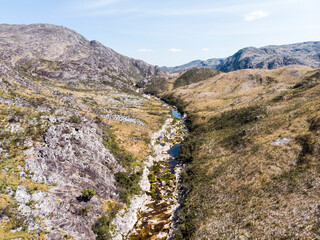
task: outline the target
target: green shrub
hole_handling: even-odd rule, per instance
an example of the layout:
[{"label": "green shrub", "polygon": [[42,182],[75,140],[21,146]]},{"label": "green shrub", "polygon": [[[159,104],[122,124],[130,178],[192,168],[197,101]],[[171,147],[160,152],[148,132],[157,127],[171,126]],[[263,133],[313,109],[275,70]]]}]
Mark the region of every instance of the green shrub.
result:
[{"label": "green shrub", "polygon": [[139,182],[141,178],[142,173],[140,170],[139,172],[128,175],[128,173],[124,172],[119,172],[115,174],[116,179],[117,183],[121,186],[120,198],[124,203],[128,203],[128,200],[131,195],[135,194],[139,194],[141,189],[140,190]]},{"label": "green shrub", "polygon": [[149,182],[151,183],[155,183],[156,181],[154,172],[151,172],[148,176]]},{"label": "green shrub", "polygon": [[160,171],[161,165],[159,162],[156,162],[151,168],[150,170],[156,174],[157,173]]},{"label": "green shrub", "polygon": [[92,228],[93,232],[95,233],[97,237],[96,239],[99,240],[105,240],[112,239],[110,232],[110,223],[109,219],[105,216],[101,216],[103,217],[100,217]]},{"label": "green shrub", "polygon": [[181,149],[180,147],[179,153],[178,160],[183,162],[186,163],[191,163],[193,160],[193,155],[195,152],[199,142],[200,136],[197,134],[190,133],[184,140],[181,144]]},{"label": "green shrub", "polygon": [[91,199],[96,193],[95,189],[85,189],[81,191],[82,195],[82,198],[86,201],[90,201]]},{"label": "green shrub", "polygon": [[151,184],[151,196],[154,201],[156,198],[156,185],[155,184]]}]

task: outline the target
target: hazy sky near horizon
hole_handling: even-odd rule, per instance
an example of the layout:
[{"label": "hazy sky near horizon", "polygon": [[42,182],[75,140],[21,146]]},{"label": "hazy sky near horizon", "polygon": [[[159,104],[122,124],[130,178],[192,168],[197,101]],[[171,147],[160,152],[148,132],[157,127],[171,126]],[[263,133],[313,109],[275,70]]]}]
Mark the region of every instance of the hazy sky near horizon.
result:
[{"label": "hazy sky near horizon", "polygon": [[204,60],[210,58],[226,57],[231,55],[241,48],[251,46],[259,47],[269,45],[285,44],[308,41],[320,41],[320,0],[195,0],[43,0],[0,0],[0,22],[10,24],[50,23],[65,26],[74,30],[85,36],[89,40],[96,40],[124,55],[144,60],[151,64],[171,66],[180,65],[196,59]]}]

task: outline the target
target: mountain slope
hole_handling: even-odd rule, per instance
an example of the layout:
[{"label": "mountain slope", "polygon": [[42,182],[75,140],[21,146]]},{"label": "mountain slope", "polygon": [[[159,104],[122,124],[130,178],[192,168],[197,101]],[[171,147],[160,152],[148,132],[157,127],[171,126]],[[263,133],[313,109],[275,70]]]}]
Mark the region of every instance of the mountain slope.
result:
[{"label": "mountain slope", "polygon": [[167,101],[176,105],[188,114],[188,122],[190,133],[183,145],[179,157],[186,165],[182,178],[183,189],[185,198],[182,203],[182,209],[178,214],[178,226],[175,239],[231,239],[235,238],[256,239],[315,239],[320,236],[319,219],[319,171],[320,143],[319,139],[320,129],[320,70],[301,66],[287,66],[275,70],[255,69],[240,70],[227,73],[222,73],[212,78],[163,93],[162,97]]},{"label": "mountain slope", "polygon": [[[168,116],[168,110],[157,100],[149,99],[135,91],[134,82],[165,72],[158,68],[140,61],[123,56],[95,41],[90,42],[73,31],[56,25],[0,25],[0,239],[94,239],[108,226],[99,224],[106,219],[109,223],[117,212],[126,208],[130,198],[140,191],[138,184],[141,176],[141,167],[150,150],[149,144],[153,133],[159,129]],[[130,188],[121,185],[122,177],[126,180],[130,179]]]},{"label": "mountain slope", "polygon": [[96,41],[89,41],[79,34],[67,28],[53,25],[43,24],[33,24],[31,25],[0,25],[0,53],[2,62],[12,68],[23,70],[28,74],[37,77],[39,76],[48,78],[53,80],[58,79],[71,83],[83,83],[102,86],[109,85],[133,90],[132,84],[138,81],[149,77],[153,75],[163,75],[167,72],[158,67],[150,65],[142,61],[126,57],[117,53],[113,50],[104,46],[100,43]]},{"label": "mountain slope", "polygon": [[301,43],[286,45],[281,45],[277,46],[275,45],[258,48],[250,47],[242,49],[233,55],[224,59],[209,59],[205,61],[197,60],[184,65],[168,68],[163,68],[171,72],[181,72],[193,68],[200,68],[205,67],[226,72],[242,69],[260,68],[271,69],[275,69],[284,66],[291,65],[295,65],[295,64],[308,66],[314,68],[320,68],[320,42],[305,42]]}]

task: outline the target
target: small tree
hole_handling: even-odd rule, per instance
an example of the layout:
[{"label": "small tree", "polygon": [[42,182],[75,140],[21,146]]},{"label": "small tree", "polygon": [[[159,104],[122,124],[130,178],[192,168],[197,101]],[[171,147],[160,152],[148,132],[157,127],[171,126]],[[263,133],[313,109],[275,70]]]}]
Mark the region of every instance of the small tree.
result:
[{"label": "small tree", "polygon": [[90,201],[90,200],[96,193],[95,189],[85,189],[81,191],[82,195],[82,198],[86,201]]}]

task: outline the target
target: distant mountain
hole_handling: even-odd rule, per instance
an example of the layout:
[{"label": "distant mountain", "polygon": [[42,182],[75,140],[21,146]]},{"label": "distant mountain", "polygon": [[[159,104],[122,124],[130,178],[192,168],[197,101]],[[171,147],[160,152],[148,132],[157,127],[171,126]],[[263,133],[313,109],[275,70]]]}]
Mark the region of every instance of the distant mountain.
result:
[{"label": "distant mountain", "polygon": [[161,67],[164,69],[172,73],[182,72],[190,69],[199,68],[210,68],[215,70],[214,66],[217,66],[223,63],[224,59],[220,58],[217,59],[213,58],[212,59],[204,60],[205,61],[199,60],[195,60],[186,64],[180,66],[172,67]]},{"label": "distant mountain", "polygon": [[288,65],[303,65],[315,68],[320,68],[320,41],[308,42],[286,45],[280,45],[278,46],[274,45],[258,48],[253,47],[243,48],[233,55],[224,59],[220,58],[216,59],[215,58],[206,60],[205,61],[197,60],[191,62],[180,66],[172,67],[162,67],[166,70],[173,73],[185,71],[194,68],[200,68],[204,67],[227,72],[243,69],[261,68],[270,69],[274,69]]},{"label": "distant mountain", "polygon": [[148,64],[143,61],[127,57],[120,54],[96,41],[89,41],[76,32],[65,27],[46,24],[18,25],[12,25],[2,24],[0,27],[0,61],[8,67],[23,70],[36,76],[40,76],[52,79],[58,79],[69,82],[80,81],[96,85],[110,85],[116,87],[133,89],[133,83],[139,81],[152,75],[162,75],[168,73],[159,67]]}]

